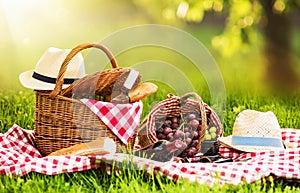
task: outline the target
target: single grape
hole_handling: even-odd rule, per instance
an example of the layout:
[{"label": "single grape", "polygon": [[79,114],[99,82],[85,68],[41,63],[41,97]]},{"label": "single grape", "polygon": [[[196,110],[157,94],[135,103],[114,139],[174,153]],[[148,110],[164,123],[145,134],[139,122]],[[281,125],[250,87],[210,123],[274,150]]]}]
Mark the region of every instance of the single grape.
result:
[{"label": "single grape", "polygon": [[196,115],[193,113],[192,113],[188,115],[188,119],[191,120],[196,119]]},{"label": "single grape", "polygon": [[172,123],[171,128],[174,129],[178,129],[179,125],[178,123]]},{"label": "single grape", "polygon": [[171,119],[172,123],[178,123],[178,118],[176,117],[172,117]]},{"label": "single grape", "polygon": [[189,149],[188,151],[187,149],[187,157],[191,158],[194,157],[195,153],[194,151]]},{"label": "single grape", "polygon": [[199,137],[199,135],[197,131],[192,131],[191,136],[192,134],[192,139],[198,139]]},{"label": "single grape", "polygon": [[168,133],[168,135],[166,137],[167,140],[172,141],[174,134],[172,132]]},{"label": "single grape", "polygon": [[167,135],[172,132],[172,129],[170,127],[166,127],[163,129],[163,133],[166,135]]},{"label": "single grape", "polygon": [[183,138],[184,137],[184,133],[180,130],[176,130],[174,134],[174,137],[177,138]]},{"label": "single grape", "polygon": [[214,139],[218,136],[217,135],[216,133],[211,133],[211,138]]},{"label": "single grape", "polygon": [[188,145],[192,143],[192,139],[190,138],[186,138],[185,141],[187,145]]},{"label": "single grape", "polygon": [[209,129],[210,133],[216,133],[217,129],[217,128],[213,126]]},{"label": "single grape", "polygon": [[190,132],[185,132],[185,133],[184,137],[187,138],[188,138],[192,137]]},{"label": "single grape", "polygon": [[190,145],[190,146],[195,147],[197,147],[198,143],[198,140],[193,140],[191,144]]},{"label": "single grape", "polygon": [[190,128],[188,127],[184,127],[184,132],[189,132],[190,130]]},{"label": "single grape", "polygon": [[205,136],[205,140],[211,140],[212,138],[213,137],[209,134],[206,134]]},{"label": "single grape", "polygon": [[189,124],[192,128],[198,128],[199,124],[199,121],[195,119],[194,119],[190,121]]}]

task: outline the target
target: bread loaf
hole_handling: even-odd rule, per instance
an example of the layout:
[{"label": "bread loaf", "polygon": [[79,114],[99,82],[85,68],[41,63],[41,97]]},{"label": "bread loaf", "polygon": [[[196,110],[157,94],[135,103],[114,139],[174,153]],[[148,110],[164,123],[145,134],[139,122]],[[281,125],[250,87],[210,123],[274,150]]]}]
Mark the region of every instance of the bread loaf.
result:
[{"label": "bread loaf", "polygon": [[81,156],[96,155],[102,155],[116,152],[116,145],[112,138],[105,137],[101,137],[90,142],[77,144],[66,148],[61,149],[50,154],[47,156],[56,156],[75,155]]},{"label": "bread loaf", "polygon": [[128,94],[130,102],[135,102],[141,100],[146,97],[156,92],[158,88],[157,85],[154,84],[149,82],[145,82],[137,86],[131,90],[130,90]]}]

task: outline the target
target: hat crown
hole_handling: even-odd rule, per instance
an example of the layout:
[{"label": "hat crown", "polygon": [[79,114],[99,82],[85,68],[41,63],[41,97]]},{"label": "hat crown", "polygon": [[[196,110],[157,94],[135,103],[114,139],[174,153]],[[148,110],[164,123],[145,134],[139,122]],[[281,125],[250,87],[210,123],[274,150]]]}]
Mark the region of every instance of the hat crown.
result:
[{"label": "hat crown", "polygon": [[232,136],[254,137],[259,137],[276,138],[281,139],[281,132],[279,124],[277,119],[273,112],[270,111],[266,112],[260,112],[252,110],[243,110],[238,116],[235,121],[233,129]]},{"label": "hat crown", "polygon": [[[69,49],[65,50],[53,47],[49,47],[39,59],[34,70],[25,71],[19,75],[19,79],[21,83],[24,87],[33,89],[38,90],[51,90],[55,89],[56,79],[58,76],[61,67],[64,61],[67,57],[71,50]],[[84,60],[80,52],[73,56],[70,60],[64,75],[64,83],[62,87],[65,88],[69,86],[73,82],[77,79],[81,78],[85,76]]]},{"label": "hat crown", "polygon": [[[70,49],[64,50],[57,48],[53,47],[49,47],[46,51],[38,61],[36,65],[35,72],[52,78],[56,78],[58,75],[61,66],[63,62],[71,50]],[[68,65],[68,67],[66,71],[65,78],[74,78],[81,77],[85,75],[85,72],[83,63],[83,59],[81,54],[76,54],[72,59]]]}]

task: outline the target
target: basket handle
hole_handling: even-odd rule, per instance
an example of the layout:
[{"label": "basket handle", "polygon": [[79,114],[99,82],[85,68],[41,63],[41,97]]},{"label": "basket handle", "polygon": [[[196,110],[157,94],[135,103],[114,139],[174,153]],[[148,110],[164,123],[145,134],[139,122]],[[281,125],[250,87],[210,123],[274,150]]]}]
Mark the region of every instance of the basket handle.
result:
[{"label": "basket handle", "polygon": [[100,44],[90,43],[84,43],[86,44],[81,44],[72,49],[68,55],[66,57],[61,66],[56,80],[56,84],[54,90],[50,93],[49,97],[53,99],[62,91],[62,87],[64,80],[63,81],[68,65],[74,56],[81,51],[88,48],[94,47],[99,49],[103,51],[108,57],[110,61],[113,68],[118,68],[117,62],[111,52],[104,46]]},{"label": "basket handle", "polygon": [[202,98],[197,94],[193,92],[189,93],[188,93],[182,96],[180,100],[182,101],[180,102],[185,102],[188,98],[193,97],[196,99],[199,105],[200,112],[201,118],[201,131],[199,136],[198,143],[196,148],[199,150],[200,150],[201,144],[205,137],[205,133],[207,128],[207,119],[204,104]]}]

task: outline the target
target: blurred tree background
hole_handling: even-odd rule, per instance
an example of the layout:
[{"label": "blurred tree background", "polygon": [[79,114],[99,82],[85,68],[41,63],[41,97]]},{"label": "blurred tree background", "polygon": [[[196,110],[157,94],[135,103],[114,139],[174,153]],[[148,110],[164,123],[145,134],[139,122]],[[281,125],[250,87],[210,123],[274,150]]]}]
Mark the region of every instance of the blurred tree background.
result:
[{"label": "blurred tree background", "polygon": [[[300,13],[299,14],[300,0],[170,0],[114,0],[110,1],[98,0],[88,0],[84,1],[72,0],[0,0],[0,65],[0,85],[2,89],[21,88],[18,78],[19,74],[26,70],[34,69],[36,63],[45,50],[51,46],[63,48],[71,48],[78,44],[88,42],[98,42],[115,31],[128,27],[144,24],[162,24],[174,26],[190,33],[203,43],[209,50],[217,62],[223,74],[227,87],[244,87],[249,90],[259,85],[271,85],[270,88],[292,90],[299,88],[300,63],[300,39],[299,35]],[[146,52],[138,52],[131,55],[131,59],[120,56],[120,62],[130,65],[138,60],[133,58]]]},{"label": "blurred tree background", "polygon": [[298,27],[300,23],[299,18],[300,4],[300,0],[183,0],[167,0],[163,2],[158,0],[134,0],[138,5],[143,7],[151,13],[156,11],[159,17],[170,21],[177,20],[182,20],[188,23],[201,23],[205,18],[206,14],[217,13],[219,17],[225,18],[222,22],[225,26],[222,34],[212,38],[212,45],[219,50],[222,56],[232,57],[232,55],[237,54],[246,44],[257,44],[258,39],[254,34],[261,33],[263,37],[263,49],[262,56],[267,66],[265,75],[268,83],[276,89],[292,89],[299,88],[300,82],[300,75],[296,70],[297,66],[295,58],[296,54],[292,47],[292,40],[291,35],[293,27]]}]

